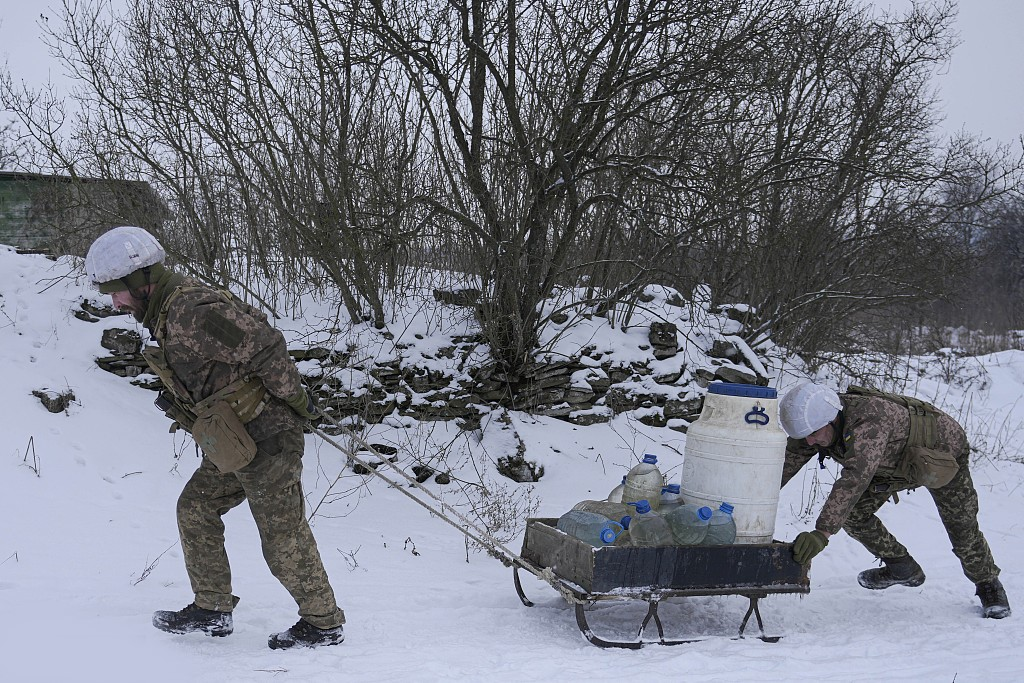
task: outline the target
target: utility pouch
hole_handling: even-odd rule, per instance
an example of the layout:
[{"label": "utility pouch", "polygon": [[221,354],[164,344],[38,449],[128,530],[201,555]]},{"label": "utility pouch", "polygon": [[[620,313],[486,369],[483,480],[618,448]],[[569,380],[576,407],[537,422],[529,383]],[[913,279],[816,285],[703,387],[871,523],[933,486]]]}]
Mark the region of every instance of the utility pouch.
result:
[{"label": "utility pouch", "polygon": [[196,419],[191,430],[194,440],[221,473],[231,473],[249,464],[258,452],[256,444],[231,406],[225,400],[217,400],[205,405],[205,401],[196,407]]},{"label": "utility pouch", "polygon": [[953,455],[945,451],[927,448],[923,446],[910,445],[905,448],[903,461],[899,469],[905,471],[906,477],[916,484],[931,489],[940,488],[949,483],[959,470],[959,465]]},{"label": "utility pouch", "polygon": [[882,398],[897,403],[907,408],[910,422],[907,444],[904,449],[902,459],[891,476],[909,487],[923,486],[930,489],[940,488],[949,483],[959,470],[959,466],[953,454],[935,447],[941,445],[938,438],[937,411],[932,405],[916,398],[888,393],[862,387],[852,386],[847,389],[851,394]]}]

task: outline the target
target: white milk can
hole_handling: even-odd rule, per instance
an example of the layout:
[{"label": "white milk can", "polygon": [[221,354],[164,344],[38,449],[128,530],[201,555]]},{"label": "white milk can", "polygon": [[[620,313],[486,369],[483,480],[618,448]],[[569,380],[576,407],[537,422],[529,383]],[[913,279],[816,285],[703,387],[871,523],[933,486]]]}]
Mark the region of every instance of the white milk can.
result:
[{"label": "white milk can", "polygon": [[771,543],[773,538],[787,437],[779,422],[777,392],[772,388],[744,384],[714,383],[709,386],[700,418],[688,428],[680,486],[685,503],[716,508],[723,502],[731,504],[737,528],[736,544]]}]

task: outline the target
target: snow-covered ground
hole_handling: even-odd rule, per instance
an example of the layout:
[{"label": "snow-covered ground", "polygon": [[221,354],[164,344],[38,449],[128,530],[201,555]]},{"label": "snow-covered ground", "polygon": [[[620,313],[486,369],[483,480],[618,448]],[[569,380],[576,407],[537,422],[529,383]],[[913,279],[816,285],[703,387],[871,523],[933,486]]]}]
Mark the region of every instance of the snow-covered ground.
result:
[{"label": "snow-covered ground", "polygon": [[[71,264],[0,249],[0,419],[5,446],[0,451],[0,681],[408,681],[529,681],[674,680],[725,681],[954,681],[958,683],[1024,680],[1024,547],[1024,467],[1017,441],[1023,434],[1024,352],[1005,352],[970,361],[975,381],[946,383],[942,371],[915,375],[913,389],[963,418],[986,453],[972,470],[981,500],[981,524],[994,551],[1015,615],[1002,621],[981,619],[972,586],[962,574],[927,492],[914,492],[883,508],[882,517],[922,564],[929,579],[920,587],[871,592],[858,587],[855,576],[874,561],[863,548],[841,533],[813,563],[809,595],[773,595],[761,602],[767,632],[785,636],[777,644],[733,639],[747,602],[738,596],[671,599],[659,609],[669,637],[720,636],[677,647],[650,646],[638,651],[598,649],[583,639],[566,602],[544,583],[524,575],[524,589],[538,606],[526,609],[514,592],[511,569],[467,547],[458,532],[379,480],[368,480],[344,468],[344,457],[313,435],[307,436],[305,483],[314,531],[347,621],[344,645],[316,650],[270,651],[265,638],[296,621],[295,606],[261,559],[257,532],[245,504],[226,515],[237,606],[234,635],[223,639],[165,634],[149,625],[153,610],[182,608],[192,599],[177,543],[174,500],[198,461],[191,443],[167,433],[168,422],[151,403],[155,395],[96,367],[101,328],[134,325],[130,318],[112,317],[93,324],[72,317],[83,299],[97,296],[68,275]],[[513,412],[511,419],[531,458],[547,470],[536,485],[514,485],[539,501],[538,516],[558,516],[579,499],[604,497],[641,453],[654,452],[677,481],[686,436],[619,416],[609,423],[585,427]],[[401,444],[403,462],[416,450],[450,445],[452,462],[484,468],[502,433],[499,425],[485,420],[484,437],[462,436],[452,425],[397,422],[373,428],[369,440]],[[782,492],[775,536],[786,540],[813,526],[813,516],[800,513],[813,500],[814,463]],[[639,602],[608,601],[593,610],[590,623],[604,635],[627,637],[646,611]],[[44,388],[75,393],[67,412],[50,414],[30,392]],[[522,533],[508,544],[518,551]]]}]

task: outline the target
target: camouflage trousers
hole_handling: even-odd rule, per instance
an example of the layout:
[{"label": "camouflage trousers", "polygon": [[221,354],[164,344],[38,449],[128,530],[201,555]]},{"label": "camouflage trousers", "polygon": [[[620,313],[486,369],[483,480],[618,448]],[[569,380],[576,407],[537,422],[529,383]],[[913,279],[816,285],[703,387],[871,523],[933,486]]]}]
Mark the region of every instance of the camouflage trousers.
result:
[{"label": "camouflage trousers", "polygon": [[299,615],[314,626],[330,629],[345,622],[344,615],[338,607],[313,535],[305,516],[301,480],[304,441],[301,429],[289,429],[257,442],[258,452],[250,464],[232,473],[222,474],[206,456],[180,494],[177,505],[177,519],[186,568],[199,608],[230,612],[239,600],[232,593],[230,568],[225,548],[223,515],[247,499],[260,534],[264,558],[273,574],[289,592],[299,606]]},{"label": "camouflage trousers", "polygon": [[[979,502],[970,473],[968,460],[969,450],[965,448],[957,457],[959,471],[947,485],[937,489],[927,489],[931,495],[951,543],[953,552],[960,561],[965,575],[974,583],[990,580],[998,576],[1000,571],[994,560],[988,544],[978,525]],[[889,532],[875,514],[892,495],[894,491],[874,491],[870,486],[854,506],[843,527],[848,534],[861,543],[878,558],[899,558],[909,554],[908,549]]]}]

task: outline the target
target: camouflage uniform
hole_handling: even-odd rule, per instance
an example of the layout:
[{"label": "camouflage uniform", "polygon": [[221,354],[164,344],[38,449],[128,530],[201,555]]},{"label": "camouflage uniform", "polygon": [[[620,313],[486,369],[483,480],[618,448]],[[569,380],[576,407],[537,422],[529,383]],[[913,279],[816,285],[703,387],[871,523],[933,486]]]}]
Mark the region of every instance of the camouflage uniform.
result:
[{"label": "camouflage uniform", "polygon": [[[879,558],[900,558],[908,555],[908,551],[884,526],[875,513],[889,498],[908,487],[891,476],[901,460],[910,430],[910,417],[905,407],[883,398],[845,394],[840,396],[843,408],[834,424],[838,438],[820,452],[803,439],[788,439],[782,481],[783,486],[816,454],[822,460],[832,458],[841,464],[842,470],[821,510],[815,526],[819,530],[834,535],[841,528]],[[937,417],[939,443],[935,448],[954,455],[960,469],[949,483],[940,488],[928,489],[966,576],[975,584],[996,578],[1000,571],[994,562],[990,549],[978,525],[978,500],[969,469],[969,448],[964,431],[954,419],[940,411]]]},{"label": "camouflage uniform", "polygon": [[[142,320],[160,346],[176,377],[196,403],[246,375],[261,379],[271,398],[261,414],[246,424],[246,430],[257,443],[257,454],[251,463],[232,473],[221,473],[206,456],[183,490],[177,504],[178,527],[186,566],[198,607],[230,613],[238,599],[232,595],[230,568],[225,550],[223,514],[247,499],[259,530],[265,559],[272,572],[297,602],[300,616],[319,629],[335,628],[346,621],[327,578],[316,543],[304,514],[304,501],[300,481],[304,448],[303,421],[284,401],[302,391],[299,374],[288,354],[283,335],[268,324],[264,315],[241,304],[228,303],[217,291],[167,270],[156,284]],[[162,310],[172,293],[183,286],[166,307],[166,325],[158,324]]]}]

